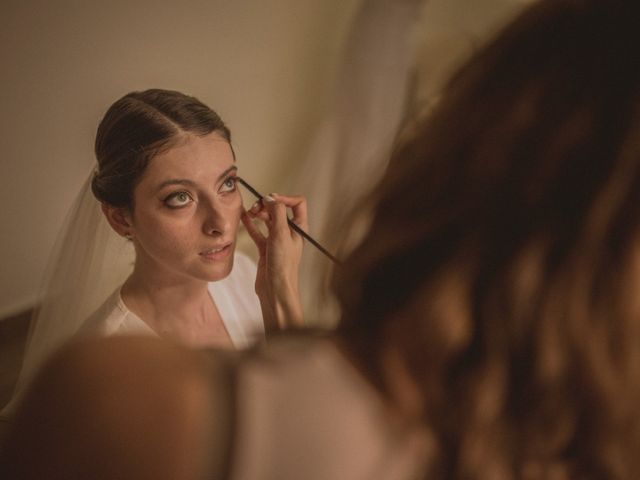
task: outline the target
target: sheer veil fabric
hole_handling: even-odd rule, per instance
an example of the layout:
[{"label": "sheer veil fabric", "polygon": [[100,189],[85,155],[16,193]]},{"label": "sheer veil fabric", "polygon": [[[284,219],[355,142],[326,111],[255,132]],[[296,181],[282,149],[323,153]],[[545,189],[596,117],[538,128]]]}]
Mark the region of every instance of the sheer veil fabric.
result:
[{"label": "sheer veil fabric", "polygon": [[[305,193],[309,206],[310,230],[318,235],[320,241],[335,253],[345,254],[341,241],[353,208],[367,191],[375,184],[385,171],[388,157],[399,128],[406,116],[415,66],[416,30],[428,0],[364,0],[354,17],[337,77],[330,111],[319,127],[307,157],[301,165],[294,189]],[[317,322],[326,327],[335,324],[337,317],[337,306],[326,294],[326,284],[331,266],[312,249],[307,248],[303,255],[306,266],[301,272],[301,292],[306,312],[323,312]]]},{"label": "sheer veil fabric", "polygon": [[91,190],[92,170],[71,207],[64,222],[48,261],[39,294],[39,304],[32,317],[22,368],[12,399],[2,411],[2,415],[12,415],[22,394],[43,361],[75,333],[87,317],[103,302],[105,298],[121,285],[132,271],[135,256],[132,243],[114,233],[101,212],[100,204],[93,195]]}]

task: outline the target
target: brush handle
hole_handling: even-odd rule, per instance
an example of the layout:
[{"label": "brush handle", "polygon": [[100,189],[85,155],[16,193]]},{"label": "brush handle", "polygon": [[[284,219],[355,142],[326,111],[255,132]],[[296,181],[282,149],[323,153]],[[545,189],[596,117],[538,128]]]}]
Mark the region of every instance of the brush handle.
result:
[{"label": "brush handle", "polygon": [[[290,227],[315,247],[322,253],[330,259],[336,264],[340,265],[341,263],[337,258],[326,250],[321,244],[311,237],[308,233],[303,230],[289,218],[287,218],[288,223]],[[253,194],[258,200],[262,200],[265,197],[252,187],[243,179],[239,177],[236,177],[236,181],[237,181]]]}]

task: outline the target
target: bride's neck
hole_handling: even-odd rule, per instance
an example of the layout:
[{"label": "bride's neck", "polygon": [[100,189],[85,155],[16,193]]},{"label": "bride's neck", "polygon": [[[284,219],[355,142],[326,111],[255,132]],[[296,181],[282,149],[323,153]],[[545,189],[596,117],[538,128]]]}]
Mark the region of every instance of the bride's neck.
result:
[{"label": "bride's neck", "polygon": [[152,275],[136,267],[122,287],[121,294],[124,302],[130,309],[141,316],[153,315],[154,319],[161,319],[186,317],[193,318],[205,309],[212,302],[208,290],[208,283],[203,280],[199,280],[182,276],[158,275]]},{"label": "bride's neck", "polygon": [[135,269],[122,287],[121,296],[126,307],[162,337],[170,338],[188,346],[198,347],[205,346],[215,346],[221,348],[233,348],[233,344],[215,303],[208,289],[208,282],[187,277],[173,277],[169,275],[143,275],[141,271]]}]

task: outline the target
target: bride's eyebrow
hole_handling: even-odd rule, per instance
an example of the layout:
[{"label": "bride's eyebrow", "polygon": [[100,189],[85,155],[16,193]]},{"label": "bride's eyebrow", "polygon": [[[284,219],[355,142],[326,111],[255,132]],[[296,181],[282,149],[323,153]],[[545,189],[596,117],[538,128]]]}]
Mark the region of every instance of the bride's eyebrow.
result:
[{"label": "bride's eyebrow", "polygon": [[238,169],[238,167],[234,165],[232,165],[219,175],[217,182],[219,182],[229,175],[231,172],[239,170]]},{"label": "bride's eyebrow", "polygon": [[195,187],[195,183],[191,180],[187,179],[168,179],[170,180],[163,181],[157,188],[157,190],[162,190],[164,187],[172,185],[184,185],[188,186]]}]

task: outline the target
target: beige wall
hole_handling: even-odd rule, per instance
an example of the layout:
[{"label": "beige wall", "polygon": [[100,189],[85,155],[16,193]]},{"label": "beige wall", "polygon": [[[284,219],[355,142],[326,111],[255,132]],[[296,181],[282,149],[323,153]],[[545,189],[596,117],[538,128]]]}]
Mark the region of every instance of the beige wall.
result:
[{"label": "beige wall", "polygon": [[241,172],[264,191],[278,191],[299,158],[304,155],[314,126],[322,113],[338,62],[340,49],[351,17],[361,0],[301,0],[75,1],[3,0],[0,4],[0,170],[2,186],[0,190],[0,318],[31,305],[49,252],[66,211],[93,164],[92,144],[98,120],[110,103],[128,91],[153,87],[177,89],[195,95],[218,111],[232,129]]}]

